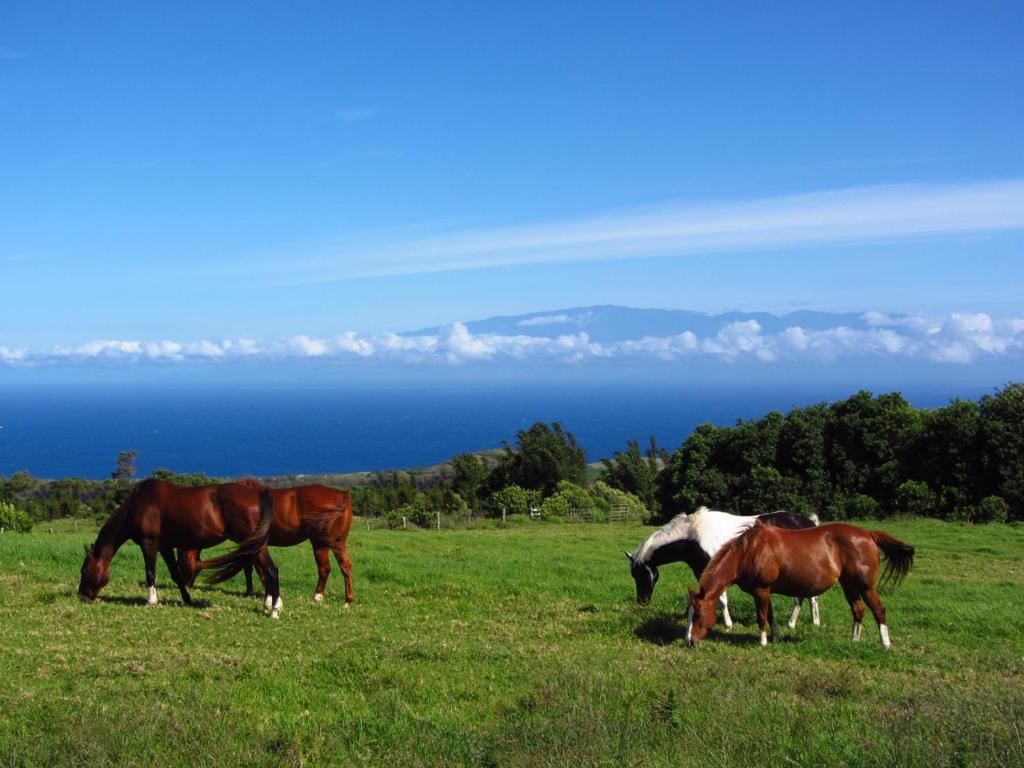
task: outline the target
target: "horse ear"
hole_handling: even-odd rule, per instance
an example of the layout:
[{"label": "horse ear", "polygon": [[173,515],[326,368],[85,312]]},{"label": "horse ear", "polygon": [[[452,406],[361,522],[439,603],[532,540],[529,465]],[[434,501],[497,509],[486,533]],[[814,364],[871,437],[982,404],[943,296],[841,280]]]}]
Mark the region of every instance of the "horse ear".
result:
[{"label": "horse ear", "polygon": [[634,562],[634,555],[629,552],[624,552],[624,553],[626,557],[631,563]]},{"label": "horse ear", "polygon": [[83,543],[83,547],[86,555],[87,555],[91,554],[89,546]]},{"label": "horse ear", "polygon": [[687,589],[689,597],[692,598],[697,594],[695,590],[692,587],[688,586]]}]

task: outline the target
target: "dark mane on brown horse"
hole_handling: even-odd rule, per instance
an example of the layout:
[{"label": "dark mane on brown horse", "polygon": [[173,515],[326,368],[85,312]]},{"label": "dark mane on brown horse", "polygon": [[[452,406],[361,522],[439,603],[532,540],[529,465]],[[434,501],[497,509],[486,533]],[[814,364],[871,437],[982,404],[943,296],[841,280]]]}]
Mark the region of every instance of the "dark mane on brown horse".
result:
[{"label": "dark mane on brown horse", "polygon": [[733,582],[755,598],[762,645],[767,643],[767,625],[771,624],[773,637],[778,634],[771,605],[773,592],[802,599],[820,594],[838,581],[850,606],[854,621],[853,638],[859,640],[866,601],[878,624],[883,645],[889,647],[890,643],[884,608],[877,591],[880,560],[886,559],[885,575],[895,586],[907,575],[913,563],[914,547],[880,531],[867,531],[847,524],[835,524],[800,530],[774,528],[758,523],[721,548],[707,565],[696,590],[690,590],[688,640],[691,645],[697,645],[716,620],[714,601]]}]

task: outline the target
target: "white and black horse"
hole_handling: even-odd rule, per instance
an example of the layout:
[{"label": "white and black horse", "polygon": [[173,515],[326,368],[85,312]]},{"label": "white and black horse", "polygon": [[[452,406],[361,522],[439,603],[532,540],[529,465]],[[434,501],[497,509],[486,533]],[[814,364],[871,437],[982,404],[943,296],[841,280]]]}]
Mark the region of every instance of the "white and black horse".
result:
[{"label": "white and black horse", "polygon": [[[649,603],[659,576],[658,566],[675,562],[685,562],[699,580],[707,564],[722,545],[745,531],[758,520],[767,525],[788,529],[812,528],[818,525],[818,516],[806,517],[798,514],[782,511],[756,516],[739,516],[702,507],[691,514],[679,514],[654,533],[632,553],[625,553],[630,562],[632,576],[636,585],[637,602],[643,606]],[[726,593],[722,592],[720,599],[723,606],[723,618],[726,629],[732,626]],[[802,603],[802,599],[795,599],[795,606],[789,623],[790,629],[795,627]],[[817,598],[811,598],[813,624],[820,625]]]}]

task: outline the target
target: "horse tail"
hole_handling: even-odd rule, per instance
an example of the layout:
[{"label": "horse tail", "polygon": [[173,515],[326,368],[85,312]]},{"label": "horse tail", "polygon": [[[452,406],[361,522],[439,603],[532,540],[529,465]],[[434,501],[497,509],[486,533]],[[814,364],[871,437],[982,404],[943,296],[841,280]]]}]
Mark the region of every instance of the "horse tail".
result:
[{"label": "horse tail", "polygon": [[234,550],[217,558],[205,562],[203,567],[213,569],[206,577],[207,582],[213,584],[224,582],[240,572],[249,565],[268,541],[274,512],[273,502],[270,492],[265,489],[259,492],[260,519],[255,531]]},{"label": "horse tail", "polygon": [[[314,530],[317,534],[326,540],[331,538],[332,530],[344,540],[350,527],[353,514],[350,491],[337,489],[334,504],[317,509],[304,511],[303,518]],[[341,521],[340,529],[335,527]]]},{"label": "horse tail", "polygon": [[912,566],[915,550],[912,545],[905,543],[882,531],[869,531],[868,533],[881,551],[886,561],[886,565],[881,582],[890,584],[894,590],[906,575]]}]

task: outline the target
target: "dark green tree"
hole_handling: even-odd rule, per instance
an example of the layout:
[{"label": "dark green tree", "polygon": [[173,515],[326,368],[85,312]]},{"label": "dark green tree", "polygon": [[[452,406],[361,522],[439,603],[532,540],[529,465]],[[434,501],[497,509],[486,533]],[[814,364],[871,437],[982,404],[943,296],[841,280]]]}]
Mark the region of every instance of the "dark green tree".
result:
[{"label": "dark green tree", "polygon": [[465,453],[453,457],[452,464],[454,475],[451,484],[452,489],[473,508],[476,509],[489,471],[486,462],[476,455]]},{"label": "dark green tree", "polygon": [[1009,520],[1024,520],[1024,383],[1010,383],[995,394],[983,396],[979,402],[981,438],[984,454],[983,467],[986,489],[982,494],[1000,496],[1007,503]]},{"label": "dark green tree", "polygon": [[538,421],[528,429],[518,431],[515,448],[505,442],[503,454],[488,480],[488,485],[492,492],[513,484],[529,490],[536,490],[547,496],[555,492],[560,481],[565,480],[582,485],[586,478],[586,455],[573,434],[556,421],[550,425]]},{"label": "dark green tree", "polygon": [[121,482],[128,482],[136,475],[136,467],[135,463],[138,456],[138,450],[123,450],[118,453],[115,469],[110,473],[110,479]]},{"label": "dark green tree", "polygon": [[659,502],[658,495],[658,474],[670,459],[667,451],[657,446],[656,440],[652,435],[646,455],[642,454],[637,441],[628,441],[625,453],[616,451],[612,459],[602,459],[601,479],[610,486],[639,497],[650,512],[657,513]]}]

